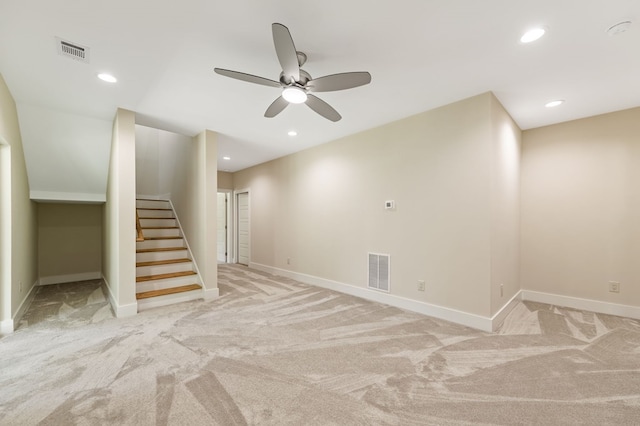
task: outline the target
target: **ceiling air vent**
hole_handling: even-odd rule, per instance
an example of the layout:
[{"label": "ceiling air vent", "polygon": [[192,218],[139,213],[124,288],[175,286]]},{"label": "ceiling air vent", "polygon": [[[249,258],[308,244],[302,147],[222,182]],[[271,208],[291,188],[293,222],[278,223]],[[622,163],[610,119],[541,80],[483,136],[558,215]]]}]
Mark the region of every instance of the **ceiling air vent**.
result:
[{"label": "ceiling air vent", "polygon": [[88,47],[75,43],[70,42],[62,39],[58,37],[56,37],[57,50],[59,55],[67,57],[85,63],[89,63],[89,54],[90,50]]}]

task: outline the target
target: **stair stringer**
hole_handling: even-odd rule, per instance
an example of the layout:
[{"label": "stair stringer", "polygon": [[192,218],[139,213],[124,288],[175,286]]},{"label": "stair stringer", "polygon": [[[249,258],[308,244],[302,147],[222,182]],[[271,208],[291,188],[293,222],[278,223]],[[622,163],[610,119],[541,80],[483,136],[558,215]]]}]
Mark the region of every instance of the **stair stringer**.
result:
[{"label": "stair stringer", "polygon": [[184,232],[180,221],[172,201],[168,198],[169,206],[170,204],[175,219],[179,229],[180,234],[184,241],[185,245],[187,249],[188,258],[192,261],[197,277],[198,282],[201,286],[204,294],[204,282],[198,267],[197,262],[190,247],[189,242]]}]

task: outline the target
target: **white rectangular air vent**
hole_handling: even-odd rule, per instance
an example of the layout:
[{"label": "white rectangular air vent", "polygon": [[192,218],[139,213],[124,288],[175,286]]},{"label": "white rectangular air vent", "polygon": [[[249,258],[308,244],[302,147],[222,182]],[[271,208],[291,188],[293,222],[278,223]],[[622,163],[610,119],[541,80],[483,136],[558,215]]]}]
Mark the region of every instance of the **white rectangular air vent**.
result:
[{"label": "white rectangular air vent", "polygon": [[88,47],[84,46],[64,40],[56,36],[56,42],[58,54],[81,62],[89,63],[89,53],[90,51]]},{"label": "white rectangular air vent", "polygon": [[371,288],[387,292],[389,291],[390,277],[390,256],[387,254],[368,253],[368,287]]}]

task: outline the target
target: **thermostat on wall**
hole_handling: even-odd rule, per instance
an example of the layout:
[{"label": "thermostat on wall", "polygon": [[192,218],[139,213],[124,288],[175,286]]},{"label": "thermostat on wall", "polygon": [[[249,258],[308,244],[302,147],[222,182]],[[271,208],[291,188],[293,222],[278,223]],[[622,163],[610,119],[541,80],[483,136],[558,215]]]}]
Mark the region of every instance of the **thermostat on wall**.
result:
[{"label": "thermostat on wall", "polygon": [[390,210],[395,209],[395,201],[391,200],[387,200],[386,202],[385,200],[385,208],[386,210]]}]

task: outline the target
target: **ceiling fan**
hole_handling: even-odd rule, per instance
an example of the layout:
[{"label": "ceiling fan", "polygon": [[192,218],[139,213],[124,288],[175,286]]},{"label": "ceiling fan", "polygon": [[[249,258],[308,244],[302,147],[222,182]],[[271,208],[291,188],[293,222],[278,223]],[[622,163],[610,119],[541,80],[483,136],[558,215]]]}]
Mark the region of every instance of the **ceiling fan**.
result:
[{"label": "ceiling fan", "polygon": [[304,65],[307,59],[305,54],[296,50],[293,40],[287,27],[278,23],[272,23],[272,29],[273,39],[277,56],[283,71],[281,73],[278,81],[236,71],[218,68],[213,69],[216,73],[228,77],[248,82],[282,89],[282,94],[266,109],[264,117],[273,118],[285,109],[291,103],[304,103],[317,113],[329,120],[336,122],[343,118],[332,106],[309,92],[326,92],[342,90],[358,87],[370,83],[371,75],[367,72],[349,72],[329,75],[313,79],[311,75],[300,67]]}]

